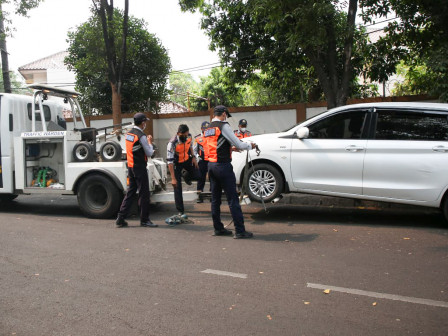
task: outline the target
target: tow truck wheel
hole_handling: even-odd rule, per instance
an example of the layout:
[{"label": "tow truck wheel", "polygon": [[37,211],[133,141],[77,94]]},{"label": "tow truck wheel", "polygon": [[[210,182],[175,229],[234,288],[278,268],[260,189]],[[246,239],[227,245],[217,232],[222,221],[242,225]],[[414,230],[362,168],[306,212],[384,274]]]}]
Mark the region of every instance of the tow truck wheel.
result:
[{"label": "tow truck wheel", "polygon": [[81,141],[76,144],[73,149],[73,156],[75,161],[80,162],[88,162],[93,160],[94,154],[94,149],[92,144],[88,142],[85,141]]},{"label": "tow truck wheel", "polygon": [[78,203],[81,210],[87,217],[94,218],[110,218],[116,214],[120,206],[123,194],[121,190],[106,176],[99,174],[90,174],[83,178],[79,185],[77,193]]},{"label": "tow truck wheel", "polygon": [[108,141],[103,144],[100,149],[100,156],[103,162],[117,161],[121,160],[122,150],[121,145],[116,142],[112,141]]},{"label": "tow truck wheel", "polygon": [[18,195],[12,194],[0,194],[0,202],[9,202],[13,200],[18,197]]}]

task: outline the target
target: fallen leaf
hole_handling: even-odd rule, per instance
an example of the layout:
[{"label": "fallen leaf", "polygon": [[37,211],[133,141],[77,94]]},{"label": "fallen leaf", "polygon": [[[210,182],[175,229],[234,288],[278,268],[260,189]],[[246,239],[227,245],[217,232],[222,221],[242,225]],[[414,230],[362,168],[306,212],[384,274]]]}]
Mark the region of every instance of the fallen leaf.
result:
[{"label": "fallen leaf", "polygon": [[406,237],[404,238],[402,239],[404,240],[410,240],[411,238]]},{"label": "fallen leaf", "polygon": [[323,293],[328,294],[330,293],[330,289],[325,289],[323,292]]},{"label": "fallen leaf", "polygon": [[259,274],[264,274],[264,272],[260,271]]},{"label": "fallen leaf", "polygon": [[38,276],[40,275],[37,273],[33,275]]},{"label": "fallen leaf", "polygon": [[305,305],[309,305],[311,303],[306,301],[304,303]]},{"label": "fallen leaf", "polygon": [[127,252],[131,249],[125,249],[126,253]]},{"label": "fallen leaf", "polygon": [[377,305],[377,302],[373,302],[372,305],[375,306]]},{"label": "fallen leaf", "polygon": [[338,232],[338,230],[337,229],[333,229],[334,232]]},{"label": "fallen leaf", "polygon": [[267,315],[267,318],[270,320],[272,320],[272,317],[269,315]]},{"label": "fallen leaf", "polygon": [[286,239],[285,242],[289,242],[290,241]]}]

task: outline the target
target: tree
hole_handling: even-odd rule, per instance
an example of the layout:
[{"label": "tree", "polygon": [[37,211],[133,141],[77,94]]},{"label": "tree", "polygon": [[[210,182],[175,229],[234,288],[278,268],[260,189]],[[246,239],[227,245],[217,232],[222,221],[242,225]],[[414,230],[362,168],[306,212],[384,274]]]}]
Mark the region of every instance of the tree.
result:
[{"label": "tree", "polygon": [[429,93],[439,95],[442,100],[448,100],[448,8],[446,0],[359,0],[362,7],[362,16],[365,22],[372,22],[378,18],[384,18],[391,14],[396,15],[399,19],[389,23],[385,30],[386,36],[378,41],[376,45],[379,51],[380,62],[392,64],[394,62],[384,62],[384,59],[394,60],[396,65],[401,59],[409,68],[407,72],[410,82],[415,84],[413,90],[421,91],[422,89]]},{"label": "tree", "polygon": [[[8,93],[12,93],[11,86],[11,81],[9,71],[9,64],[7,48],[6,42],[6,38],[11,29],[8,29],[5,24],[12,23],[8,19],[8,13],[4,11],[2,5],[5,4],[12,3],[9,0],[0,0],[0,48],[3,80],[4,92]],[[14,4],[14,12],[19,15],[26,16],[31,9],[36,7],[44,0],[13,0],[12,2]]]},{"label": "tree", "polygon": [[[268,80],[283,92],[285,101],[292,100],[288,93],[294,91],[303,99],[311,92],[316,91],[316,82],[310,78],[318,78],[318,83],[325,96],[329,107],[344,105],[351,91],[351,84],[363,67],[358,51],[366,46],[365,37],[355,26],[358,0],[348,0],[348,6],[339,5],[339,1],[333,0],[281,0],[277,1],[267,0],[178,0],[182,10],[199,11],[203,14],[202,25],[211,39],[211,50],[218,50],[223,63],[232,68],[236,80],[241,82],[249,79],[259,70],[268,75]],[[297,82],[307,93],[300,92]]]},{"label": "tree", "polygon": [[[166,80],[171,68],[169,57],[166,51],[156,37],[148,32],[144,21],[131,16],[128,21],[128,41],[126,67],[123,68],[121,88],[120,92],[121,100],[121,112],[140,111],[147,109],[149,102],[152,107],[156,106],[156,102],[165,100],[167,95]],[[109,68],[106,55],[105,45],[102,36],[100,20],[97,15],[93,15],[90,19],[68,34],[69,54],[65,61],[69,69],[76,73],[76,89],[83,94],[82,101],[84,107],[88,106],[93,107],[102,114],[112,114],[110,102],[113,94],[109,77]],[[115,33],[122,31],[123,13],[116,9],[113,17]],[[121,44],[121,40],[116,38],[116,43]],[[115,124],[118,119],[114,119]]]},{"label": "tree", "polygon": [[181,72],[172,72],[169,76],[170,100],[184,106],[189,106],[187,93],[191,93],[198,94],[199,89],[199,85],[194,79],[192,75]]},{"label": "tree", "polygon": [[[116,38],[117,31],[116,28],[117,23],[114,19],[114,9],[113,0],[107,1],[109,0],[92,0],[93,5],[96,13],[100,19],[103,34],[107,63],[107,73],[112,92],[112,112],[114,124],[121,124],[121,118],[122,89],[123,79],[123,73],[126,61],[127,51],[127,45],[129,0],[125,0],[125,7],[123,16],[123,20],[121,23],[121,39]],[[118,48],[119,53],[116,52]]]}]

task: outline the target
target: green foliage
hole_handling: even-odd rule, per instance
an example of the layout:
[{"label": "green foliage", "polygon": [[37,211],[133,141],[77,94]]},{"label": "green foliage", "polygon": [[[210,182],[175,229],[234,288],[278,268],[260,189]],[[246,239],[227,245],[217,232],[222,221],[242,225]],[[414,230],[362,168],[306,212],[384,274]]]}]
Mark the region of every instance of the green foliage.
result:
[{"label": "green foliage", "polygon": [[[122,92],[122,113],[147,110],[149,101],[152,109],[156,108],[156,102],[166,100],[167,94],[166,81],[171,67],[168,54],[157,38],[146,30],[146,23],[142,20],[129,16],[128,28],[126,64],[124,70]],[[69,55],[65,60],[66,65],[77,74],[76,89],[83,94],[82,103],[86,111],[94,108],[101,114],[112,114],[111,105],[112,95],[109,80],[106,54],[100,21],[95,14],[88,21],[82,24],[68,34],[69,50]],[[117,58],[121,57],[119,47],[122,42],[120,37],[123,21],[123,13],[115,9],[114,14]]]},{"label": "green foliage", "polygon": [[378,56],[377,64],[397,64],[400,60],[404,61],[397,69],[405,75],[405,82],[396,89],[395,93],[421,93],[426,92],[430,94],[437,95],[443,100],[448,100],[448,7],[446,0],[359,0],[364,9],[362,15],[365,22],[372,22],[378,18],[384,18],[391,14],[395,15],[400,19],[389,23],[385,30],[387,35],[375,44]]},{"label": "green foliage", "polygon": [[187,92],[191,93],[198,94],[199,89],[199,85],[194,79],[192,75],[180,72],[174,72],[169,75],[169,84],[170,96],[169,100],[177,103],[183,106],[188,107],[188,101]]},{"label": "green foliage", "polygon": [[[20,75],[15,72],[10,71],[10,77],[12,93],[15,93],[22,94],[26,92],[33,92],[27,88]],[[4,77],[0,76],[0,92],[5,92],[3,78]]]},{"label": "green foliage", "polygon": [[21,16],[28,17],[28,12],[32,9],[38,7],[40,3],[45,0],[0,0],[0,19],[3,19],[5,26],[5,34],[8,35],[14,30],[11,27],[12,23],[9,17],[10,13],[4,10],[5,5],[11,4],[14,14],[21,15]]},{"label": "green foliage", "polygon": [[181,9],[193,11],[197,9],[203,14],[202,27],[211,39],[211,49],[218,51],[221,59],[231,70],[228,77],[233,83],[243,85],[257,81],[277,96],[276,101],[282,103],[305,101],[323,98],[323,93],[331,105],[343,104],[354,87],[349,84],[364,71],[364,57],[370,54],[367,50],[367,38],[359,29],[355,29],[353,8],[356,12],[356,1],[349,1],[352,11],[348,14],[344,12],[345,7],[337,7],[338,1],[324,0],[311,1],[307,0],[222,0],[206,1],[180,0]]}]

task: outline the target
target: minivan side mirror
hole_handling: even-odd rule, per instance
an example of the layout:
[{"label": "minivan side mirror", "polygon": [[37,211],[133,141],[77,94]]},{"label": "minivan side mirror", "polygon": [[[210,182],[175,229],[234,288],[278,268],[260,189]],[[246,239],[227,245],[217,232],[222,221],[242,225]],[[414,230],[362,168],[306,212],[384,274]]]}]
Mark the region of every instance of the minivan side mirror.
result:
[{"label": "minivan side mirror", "polygon": [[296,132],[296,134],[299,139],[303,139],[308,138],[309,134],[309,129],[306,127],[303,127],[299,128]]}]

